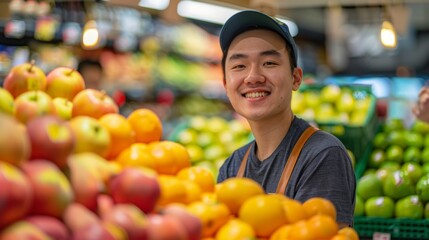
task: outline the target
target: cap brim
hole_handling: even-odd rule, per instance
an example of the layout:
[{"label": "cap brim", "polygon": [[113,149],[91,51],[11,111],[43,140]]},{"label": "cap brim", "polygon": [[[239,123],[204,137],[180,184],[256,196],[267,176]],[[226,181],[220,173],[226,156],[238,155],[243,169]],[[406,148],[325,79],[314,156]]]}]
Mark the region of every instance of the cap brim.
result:
[{"label": "cap brim", "polygon": [[228,50],[229,46],[235,37],[240,34],[248,30],[258,28],[271,30],[277,33],[285,39],[288,44],[292,49],[295,60],[296,60],[296,47],[293,39],[290,34],[289,29],[287,25],[269,16],[257,11],[251,10],[245,10],[235,14],[226,21],[222,28],[220,32],[220,43],[221,49],[224,53]]}]

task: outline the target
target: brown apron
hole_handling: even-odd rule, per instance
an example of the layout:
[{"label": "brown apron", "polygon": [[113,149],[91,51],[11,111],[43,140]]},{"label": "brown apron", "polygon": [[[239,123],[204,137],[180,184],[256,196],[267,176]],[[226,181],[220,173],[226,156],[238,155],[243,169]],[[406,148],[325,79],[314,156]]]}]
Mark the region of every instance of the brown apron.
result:
[{"label": "brown apron", "polygon": [[[282,175],[278,184],[276,192],[280,194],[284,194],[288,182],[300,153],[303,146],[309,137],[319,129],[311,126],[304,131],[296,143],[287,161],[283,170]],[[244,173],[247,162],[248,156],[252,146],[251,144],[247,150],[244,156],[237,174],[237,177],[244,177]]]}]

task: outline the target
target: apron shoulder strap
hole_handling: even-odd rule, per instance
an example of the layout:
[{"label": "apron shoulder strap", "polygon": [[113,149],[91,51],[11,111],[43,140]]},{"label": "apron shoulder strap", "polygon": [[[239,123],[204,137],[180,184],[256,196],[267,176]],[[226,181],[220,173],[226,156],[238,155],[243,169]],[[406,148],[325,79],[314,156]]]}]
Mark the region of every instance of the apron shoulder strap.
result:
[{"label": "apron shoulder strap", "polygon": [[287,185],[290,177],[294,168],[301,151],[305,143],[313,133],[315,133],[318,129],[312,126],[310,126],[302,133],[291,152],[283,170],[282,175],[279,181],[276,192],[280,194],[284,194]]},{"label": "apron shoulder strap", "polygon": [[[310,126],[303,132],[293,148],[291,153],[289,156],[288,160],[287,160],[280,179],[277,188],[276,192],[280,194],[284,194],[287,185],[290,177],[294,168],[301,151],[305,143],[313,133],[320,129]],[[238,171],[236,177],[244,177],[244,172],[246,167],[249,154],[253,144],[248,147],[243,158]]]}]

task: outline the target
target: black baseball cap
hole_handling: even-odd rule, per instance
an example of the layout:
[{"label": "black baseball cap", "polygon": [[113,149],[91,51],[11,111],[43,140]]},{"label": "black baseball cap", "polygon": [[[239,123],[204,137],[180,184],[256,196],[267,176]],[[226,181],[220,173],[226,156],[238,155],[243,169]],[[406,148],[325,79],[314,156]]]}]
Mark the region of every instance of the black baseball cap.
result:
[{"label": "black baseball cap", "polygon": [[264,29],[271,30],[277,33],[284,38],[286,42],[292,50],[292,55],[295,66],[297,66],[297,47],[295,42],[293,38],[290,33],[288,26],[283,22],[258,11],[252,10],[245,10],[237,13],[232,16],[226,21],[221,30],[220,35],[220,44],[222,52],[226,53],[231,43],[236,36],[246,31],[253,29]]}]

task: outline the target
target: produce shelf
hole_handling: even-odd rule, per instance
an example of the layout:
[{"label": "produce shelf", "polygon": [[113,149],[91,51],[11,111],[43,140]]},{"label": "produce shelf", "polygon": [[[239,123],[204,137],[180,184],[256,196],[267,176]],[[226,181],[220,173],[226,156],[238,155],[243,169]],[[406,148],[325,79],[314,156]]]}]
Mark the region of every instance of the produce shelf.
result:
[{"label": "produce shelf", "polygon": [[409,219],[389,219],[385,218],[363,217],[355,217],[354,222],[354,228],[358,233],[361,238],[368,238],[372,239],[373,235],[377,233],[389,234],[391,239],[399,240],[406,239],[429,239],[429,219],[421,219],[417,220]]}]

